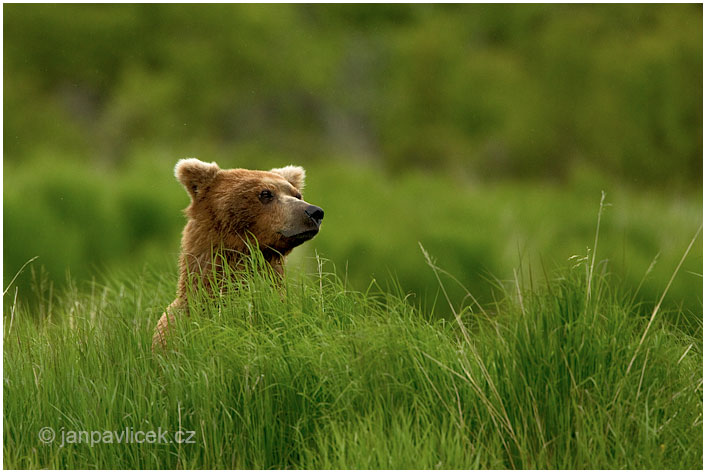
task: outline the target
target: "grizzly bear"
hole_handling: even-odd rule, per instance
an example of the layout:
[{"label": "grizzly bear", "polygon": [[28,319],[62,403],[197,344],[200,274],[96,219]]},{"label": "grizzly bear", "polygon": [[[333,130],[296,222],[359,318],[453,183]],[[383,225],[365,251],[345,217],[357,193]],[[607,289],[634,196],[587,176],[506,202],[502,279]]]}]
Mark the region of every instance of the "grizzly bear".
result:
[{"label": "grizzly bear", "polygon": [[183,231],[179,264],[180,270],[176,298],[162,315],[155,329],[151,348],[166,348],[166,334],[177,316],[188,313],[188,294],[199,286],[206,287],[211,294],[218,293],[219,275],[235,273],[224,268],[237,270],[249,248],[257,248],[276,273],[283,275],[285,257],[297,246],[314,237],[319,231],[324,214],[323,210],[302,200],[301,190],[304,186],[305,170],[297,165],[263,171],[236,169],[222,170],[215,162],[209,163],[192,158],[178,161],[174,171],[177,179],[185,188],[191,200],[185,211],[188,221]]}]

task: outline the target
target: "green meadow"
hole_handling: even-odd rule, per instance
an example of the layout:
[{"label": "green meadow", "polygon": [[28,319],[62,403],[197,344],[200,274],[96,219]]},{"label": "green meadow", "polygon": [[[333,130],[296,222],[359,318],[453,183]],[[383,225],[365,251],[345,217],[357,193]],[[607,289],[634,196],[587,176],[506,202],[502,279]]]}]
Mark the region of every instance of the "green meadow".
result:
[{"label": "green meadow", "polygon": [[[652,196],[644,199],[624,190],[602,202],[598,188],[472,184],[417,174],[393,177],[365,167],[310,167],[306,198],[327,209],[320,236],[293,252],[283,292],[257,263],[226,296],[214,300],[203,297],[183,323],[173,352],[155,355],[150,351],[151,332],[162,311],[173,299],[177,280],[176,258],[186,196],[167,168],[151,180],[138,171],[126,180],[55,166],[46,181],[71,184],[57,191],[65,199],[33,201],[34,217],[52,231],[31,250],[39,255],[4,292],[4,464],[10,468],[701,468],[702,454],[701,234],[697,235],[700,207],[698,198]],[[165,436],[154,443],[116,443],[121,431],[184,432],[189,444]],[[53,258],[59,265],[95,261],[90,278],[69,273],[55,280],[43,265]],[[132,207],[136,199],[145,202],[140,243],[132,248],[122,236],[135,233]],[[23,218],[9,225],[19,194],[6,189],[5,232],[22,231]],[[57,254],[51,245],[73,235],[72,250]],[[46,444],[38,437],[45,426],[54,429],[55,440]],[[20,189],[52,187],[27,177]]]},{"label": "green meadow", "polygon": [[[56,300],[39,322],[20,304],[10,308],[4,322],[5,400],[4,462],[7,468],[405,468],[699,468],[702,461],[702,350],[699,336],[675,328],[657,310],[648,320],[630,295],[613,289],[610,276],[590,258],[540,279],[532,289],[519,280],[490,306],[467,305],[458,311],[447,305],[451,319],[432,317],[413,304],[403,291],[371,287],[362,292],[351,289],[331,271],[331,264],[317,257],[315,274],[288,278],[282,290],[257,258],[224,296],[214,300],[205,294],[191,305],[192,317],[182,320],[168,353],[150,352],[151,329],[163,306],[172,298],[172,279],[153,269],[120,275],[82,290],[73,287]],[[151,441],[116,441],[121,432],[154,432]],[[430,272],[441,275],[433,261],[425,252]]]}]

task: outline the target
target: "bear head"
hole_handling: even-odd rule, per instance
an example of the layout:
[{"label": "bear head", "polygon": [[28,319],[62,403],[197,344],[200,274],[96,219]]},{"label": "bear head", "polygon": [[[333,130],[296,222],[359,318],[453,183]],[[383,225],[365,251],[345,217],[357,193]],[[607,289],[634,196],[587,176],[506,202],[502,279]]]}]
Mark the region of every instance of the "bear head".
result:
[{"label": "bear head", "polygon": [[243,249],[245,240],[254,237],[261,249],[269,249],[285,255],[295,247],[314,237],[318,233],[324,214],[323,209],[303,201],[301,191],[304,186],[305,170],[298,166],[288,166],[265,171],[238,169],[221,170],[215,162],[206,163],[194,158],[180,160],[175,167],[175,176],[191,196],[191,203],[185,211],[190,220],[186,230],[194,234],[194,238],[230,249]]}]

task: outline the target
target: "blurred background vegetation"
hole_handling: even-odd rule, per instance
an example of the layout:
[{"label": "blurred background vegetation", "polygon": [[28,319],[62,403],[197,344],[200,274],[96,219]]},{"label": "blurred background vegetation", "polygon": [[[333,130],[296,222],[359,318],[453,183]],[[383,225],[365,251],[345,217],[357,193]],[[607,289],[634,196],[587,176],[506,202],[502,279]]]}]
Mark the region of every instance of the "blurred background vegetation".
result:
[{"label": "blurred background vegetation", "polygon": [[[485,279],[512,279],[518,267],[525,280],[542,278],[543,265],[567,264],[567,258],[592,246],[601,191],[605,190],[612,205],[606,212],[598,253],[627,286],[649,302],[657,299],[702,218],[702,5],[480,5],[4,5],[4,218],[4,288],[27,259],[40,256],[19,278],[19,298],[45,297],[70,276],[83,282],[107,271],[160,264],[176,280],[176,259],[187,196],[173,178],[172,167],[179,158],[192,156],[228,167],[270,168],[295,162],[308,168],[307,200],[326,208],[326,218],[321,235],[294,254],[293,263],[311,268],[314,251],[333,262],[352,287],[365,290],[373,277],[383,285],[395,281],[431,305],[439,288],[418,248],[419,241],[480,300],[492,301],[492,285]],[[690,326],[701,320],[702,252],[700,239],[670,293],[670,301],[693,315]],[[455,287],[451,295],[461,304],[464,292]],[[657,255],[653,270],[640,282]]]}]

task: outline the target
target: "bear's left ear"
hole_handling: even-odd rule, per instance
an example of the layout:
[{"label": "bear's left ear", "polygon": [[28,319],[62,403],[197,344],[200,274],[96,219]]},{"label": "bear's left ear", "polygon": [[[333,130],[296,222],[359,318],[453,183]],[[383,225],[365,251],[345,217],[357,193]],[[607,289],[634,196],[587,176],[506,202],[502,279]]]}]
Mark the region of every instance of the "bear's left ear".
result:
[{"label": "bear's left ear", "polygon": [[215,178],[220,169],[215,162],[210,163],[206,163],[195,158],[180,159],[176,165],[174,170],[175,176],[178,180],[185,188],[193,200],[197,197],[203,189],[207,188]]},{"label": "bear's left ear", "polygon": [[302,167],[290,165],[282,168],[276,168],[269,171],[271,172],[280,175],[296,188],[299,190],[303,190],[305,183],[305,171]]}]

